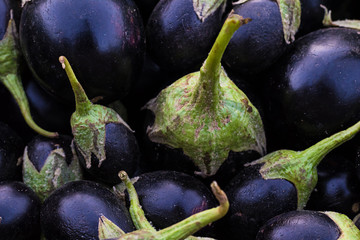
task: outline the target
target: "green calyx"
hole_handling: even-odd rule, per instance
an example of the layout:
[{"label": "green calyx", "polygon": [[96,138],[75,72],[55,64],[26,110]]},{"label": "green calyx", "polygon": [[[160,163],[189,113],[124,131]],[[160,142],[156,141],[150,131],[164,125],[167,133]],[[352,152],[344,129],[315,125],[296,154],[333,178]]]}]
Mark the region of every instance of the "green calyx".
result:
[{"label": "green calyx", "polygon": [[301,4],[300,0],[277,0],[282,20],[284,36],[285,41],[289,44],[295,40],[295,35],[300,25],[301,17]]},{"label": "green calyx", "polygon": [[0,42],[0,82],[4,84],[7,89],[8,89],[18,105],[26,123],[27,123],[29,127],[39,134],[50,138],[59,136],[57,132],[50,132],[43,129],[36,124],[32,118],[28,101],[22,84],[21,79],[19,72],[19,65],[18,63],[20,55],[20,52],[17,44],[18,36],[15,23],[11,11],[10,18],[6,32],[3,38]]},{"label": "green calyx", "polygon": [[98,236],[99,240],[111,239],[115,239],[125,234],[125,232],[121,229],[109,219],[102,215],[99,219],[98,228]]},{"label": "green calyx", "polygon": [[[120,179],[123,181],[129,194],[130,202],[130,214],[135,225],[138,230],[124,234],[117,230],[111,221],[109,223],[105,223],[103,215],[99,220],[99,239],[102,240],[110,239],[123,240],[133,240],[137,239],[148,240],[152,239],[155,240],[166,240],[173,239],[180,240],[184,239],[189,240],[197,240],[206,239],[211,240],[211,238],[194,237],[190,235],[196,232],[205,226],[225,216],[229,208],[229,203],[226,195],[214,181],[211,185],[211,188],[220,205],[217,207],[200,212],[193,215],[176,224],[164,229],[158,231],[148,222],[142,209],[135,189],[126,172],[122,171],[119,174]],[[113,238],[114,233],[118,232],[118,238]],[[109,232],[109,234],[102,234],[105,232]],[[102,237],[100,239],[100,232]]]},{"label": "green calyx", "polygon": [[45,162],[45,163],[40,172],[36,169],[30,160],[27,151],[27,146],[24,151],[23,160],[23,182],[33,189],[35,193],[39,196],[40,200],[43,201],[56,189],[68,182],[82,179],[82,172],[77,158],[75,152],[73,152],[73,158],[70,165],[67,164],[64,150],[61,148],[56,149],[51,152]]},{"label": "green calyx", "polygon": [[341,20],[333,21],[331,15],[331,10],[328,10],[324,5],[320,5],[324,10],[325,12],[323,20],[323,25],[327,27],[340,27],[349,28],[353,29],[360,30],[360,20],[351,20],[347,19],[345,20]]},{"label": "green calyx", "polygon": [[146,130],[151,141],[182,149],[184,153],[192,159],[194,163],[200,170],[203,176],[210,176],[215,174],[221,165],[227,158],[230,151],[239,152],[253,149],[263,155],[266,151],[265,135],[260,114],[247,97],[227,76],[220,64],[223,53],[233,34],[240,26],[247,23],[250,19],[244,19],[238,15],[233,14],[228,17],[200,71],[186,75],[162,91],[156,98],[151,100],[145,107],[155,113],[155,123]]},{"label": "green calyx", "polygon": [[91,157],[93,153],[99,161],[98,167],[100,167],[102,163],[106,158],[105,148],[106,124],[111,123],[121,123],[130,128],[113,109],[100,105],[92,103],[88,98],[84,90],[78,81],[67,59],[62,55],[59,60],[66,72],[74,92],[76,105],[76,111],[72,114],[70,124],[71,122],[72,132],[76,146],[85,160],[87,169],[91,167]]},{"label": "green calyx", "polygon": [[325,214],[333,220],[339,228],[341,232],[341,234],[338,240],[352,240],[360,239],[360,231],[356,226],[353,221],[352,221],[345,215],[340,213],[328,211],[324,212],[323,213]]},{"label": "green calyx", "polygon": [[219,8],[223,8],[224,11],[226,4],[226,0],[193,0],[193,6],[194,10],[198,17],[201,22],[202,20],[202,22],[209,16],[213,13]]},{"label": "green calyx", "polygon": [[294,184],[297,190],[298,205],[297,209],[302,210],[305,206],[311,194],[317,183],[318,178],[317,171],[317,166],[328,153],[334,149],[355,136],[360,130],[360,121],[354,125],[343,131],[337,133],[329,137],[302,151],[282,150],[276,151],[246,165],[263,164],[260,169],[260,173],[264,179],[285,179]]}]

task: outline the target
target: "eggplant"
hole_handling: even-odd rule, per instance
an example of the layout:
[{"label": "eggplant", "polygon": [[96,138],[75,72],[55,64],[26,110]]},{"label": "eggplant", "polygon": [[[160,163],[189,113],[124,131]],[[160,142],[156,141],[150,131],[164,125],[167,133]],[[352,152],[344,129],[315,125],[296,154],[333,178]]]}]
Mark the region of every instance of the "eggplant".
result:
[{"label": "eggplant", "polygon": [[[137,193],[139,200],[139,202],[144,212],[146,217],[156,229],[162,229],[177,223],[194,214],[217,206],[216,200],[206,185],[199,180],[192,176],[184,173],[173,171],[154,171],[137,175],[132,181]],[[196,236],[209,237],[216,237],[216,228],[214,224],[207,226],[194,235]],[[122,183],[116,187],[119,195],[121,192]],[[127,192],[124,193],[128,196]]]},{"label": "eggplant", "polygon": [[256,237],[256,240],[290,240],[313,239],[321,240],[360,239],[360,231],[348,217],[342,214],[336,212],[326,211],[328,212],[305,211],[291,211],[279,215],[273,218],[263,225]]},{"label": "eggplant", "polygon": [[145,33],[141,17],[138,8],[132,0],[122,0],[118,1],[110,0],[102,1],[96,0],[60,1],[43,0],[26,2],[22,12],[20,26],[20,42],[24,56],[32,72],[41,86],[64,102],[74,103],[71,87],[64,72],[58,63],[58,56],[65,55],[71,60],[81,82],[90,98],[102,98],[104,102],[109,102],[115,99],[122,98],[127,95],[131,87],[136,81],[138,72],[143,63],[145,48]]},{"label": "eggplant", "polygon": [[40,223],[40,210],[41,202],[35,193],[28,186],[21,182],[17,181],[0,181],[0,235],[2,240],[31,240],[40,239],[41,230]]},{"label": "eggplant", "polygon": [[98,221],[101,216],[105,216],[124,231],[129,232],[133,231],[134,229],[129,213],[124,204],[118,197],[107,188],[100,184],[90,181],[81,180],[70,182],[55,190],[43,203],[40,213],[41,224],[45,238],[48,240],[70,240],[79,239],[94,240],[98,239]]},{"label": "eggplant", "polygon": [[93,104],[88,98],[84,90],[78,81],[68,61],[64,56],[60,56],[59,60],[68,77],[74,92],[76,105],[76,110],[72,115],[70,121],[74,138],[74,146],[80,161],[86,172],[90,174],[93,179],[112,185],[119,183],[118,172],[122,170],[128,171],[129,175],[133,175],[137,170],[140,156],[140,152],[136,138],[131,129],[115,110],[98,104]]},{"label": "eggplant", "polygon": [[211,185],[211,190],[219,202],[219,206],[203,211],[196,213],[180,222],[179,222],[164,229],[157,231],[146,218],[138,199],[137,193],[133,185],[126,172],[122,171],[118,173],[120,178],[124,183],[129,194],[130,200],[130,206],[129,210],[133,221],[137,229],[136,231],[130,233],[126,233],[105,217],[101,216],[99,220],[99,236],[100,240],[109,239],[125,240],[142,239],[144,240],[149,239],[156,239],[160,240],[173,239],[200,240],[205,238],[199,238],[191,236],[190,235],[207,225],[222,218],[228,210],[229,203],[226,195],[214,180]]},{"label": "eggplant", "polygon": [[48,138],[38,135],[29,142],[25,148],[22,160],[23,162],[23,182],[33,189],[42,201],[46,199],[53,191],[68,182],[82,179],[82,171],[72,143],[72,137],[65,135],[60,135],[57,139]]},{"label": "eggplant", "polygon": [[265,120],[268,124],[267,133],[269,148],[274,150],[282,148],[302,149],[355,123],[360,119],[360,97],[359,93],[360,85],[358,78],[360,74],[360,51],[359,47],[360,37],[357,30],[345,28],[334,28],[319,29],[294,41],[292,49],[280,59],[271,71],[262,86],[264,99],[267,103],[264,116]]}]

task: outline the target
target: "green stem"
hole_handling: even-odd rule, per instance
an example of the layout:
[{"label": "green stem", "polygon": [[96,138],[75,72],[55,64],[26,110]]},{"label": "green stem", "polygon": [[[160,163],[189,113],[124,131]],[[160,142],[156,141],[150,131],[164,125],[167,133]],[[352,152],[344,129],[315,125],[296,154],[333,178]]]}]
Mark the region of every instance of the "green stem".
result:
[{"label": "green stem", "polygon": [[215,110],[220,100],[220,82],[221,60],[224,52],[230,40],[235,32],[241,25],[245,24],[251,20],[249,19],[245,19],[240,16],[236,14],[231,14],[226,20],[211,50],[208,56],[200,70],[200,75],[199,80],[194,90],[194,94],[192,98],[192,102],[201,109],[209,108]]},{"label": "green stem", "polygon": [[71,66],[66,57],[62,56],[59,57],[59,61],[61,64],[63,69],[65,70],[71,84],[75,97],[76,107],[76,111],[79,115],[84,116],[82,115],[87,115],[92,105],[92,103],[88,98],[83,88],[79,82],[78,81],[75,75]]},{"label": "green stem", "polygon": [[17,103],[27,125],[35,131],[43,136],[52,138],[58,136],[58,133],[54,132],[50,132],[43,129],[36,124],[32,118],[30,111],[29,103],[22,84],[21,79],[18,72],[18,60],[20,54],[16,43],[17,39],[17,35],[16,26],[14,21],[12,17],[12,12],[9,14],[11,15],[6,32],[3,38],[0,42],[0,80],[10,92],[13,97]]},{"label": "green stem", "polygon": [[137,193],[133,185],[126,172],[124,171],[120,171],[118,175],[119,175],[119,177],[124,183],[127,189],[129,195],[130,201],[130,206],[129,211],[134,224],[137,230],[138,229],[146,229],[156,231],[155,229],[149,222],[146,218],[139,201]]},{"label": "green stem", "polygon": [[174,225],[173,225],[158,232],[161,239],[180,239],[178,240],[184,239],[188,236],[191,235],[207,225],[222,218],[227,212],[229,208],[229,203],[226,195],[220,188],[216,182],[214,181],[211,186],[213,193],[219,202],[220,204],[218,207],[206,210],[195,214]]},{"label": "green stem", "polygon": [[304,164],[308,164],[312,166],[312,167],[316,167],[327,154],[345,142],[349,140],[355,136],[360,130],[360,121],[355,124],[347,129],[337,133],[329,137],[324,139],[312,146],[302,151],[301,155],[306,155],[307,156],[305,161]]}]

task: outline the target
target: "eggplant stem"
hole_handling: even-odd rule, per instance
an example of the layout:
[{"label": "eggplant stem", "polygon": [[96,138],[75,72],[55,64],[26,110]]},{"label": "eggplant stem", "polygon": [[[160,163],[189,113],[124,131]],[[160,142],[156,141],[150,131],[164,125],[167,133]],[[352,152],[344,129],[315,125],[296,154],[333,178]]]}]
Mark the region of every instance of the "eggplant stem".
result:
[{"label": "eggplant stem", "polygon": [[125,171],[120,171],[118,175],[119,177],[125,185],[127,189],[129,195],[130,201],[130,206],[129,211],[132,219],[135,226],[137,230],[143,229],[147,229],[156,232],[156,230],[145,217],[145,214],[139,202],[138,196],[136,191],[130,179]]},{"label": "eggplant stem", "polygon": [[249,22],[251,20],[248,18],[244,19],[244,18],[236,14],[230,14],[226,20],[222,28],[211,49],[207,58],[203,64],[200,70],[200,75],[198,83],[195,87],[193,96],[192,101],[197,106],[202,109],[210,108],[214,111],[220,100],[220,83],[221,61],[223,55],[227,46],[236,30],[241,26]]},{"label": "eggplant stem", "polygon": [[89,111],[92,105],[92,103],[87,96],[83,88],[77,79],[69,62],[65,56],[60,56],[59,58],[59,62],[60,62],[63,69],[65,70],[70,82],[75,96],[76,108],[76,112],[80,115],[86,115]]}]

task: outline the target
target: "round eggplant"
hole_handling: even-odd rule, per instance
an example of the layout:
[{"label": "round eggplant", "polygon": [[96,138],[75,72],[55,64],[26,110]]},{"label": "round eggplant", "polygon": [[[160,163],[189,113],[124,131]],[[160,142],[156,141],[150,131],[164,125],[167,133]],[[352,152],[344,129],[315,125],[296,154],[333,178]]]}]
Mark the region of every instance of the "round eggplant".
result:
[{"label": "round eggplant", "polygon": [[73,149],[72,138],[69,136],[61,135],[57,138],[48,138],[38,135],[28,143],[25,149],[23,157],[23,182],[33,189],[42,201],[49,196],[52,191],[68,182],[82,179],[82,170],[80,167],[78,159]]},{"label": "round eggplant", "polygon": [[40,239],[40,234],[41,230],[40,223],[40,200],[32,190],[22,182],[12,181],[4,181],[0,183],[0,235],[2,240],[31,240]]},{"label": "round eggplant", "polygon": [[357,78],[360,74],[360,36],[357,30],[342,28],[328,28],[315,31],[295,41],[291,50],[281,58],[271,72],[264,87],[264,92],[266,96],[267,106],[264,117],[268,123],[267,135],[269,143],[280,142],[277,146],[269,147],[276,149],[283,148],[302,149],[328,136],[357,122],[360,118],[360,82]]},{"label": "round eggplant", "polygon": [[41,223],[44,234],[47,240],[72,240],[76,239],[93,240],[98,240],[98,225],[100,216],[104,216],[110,220],[125,232],[130,232],[134,230],[129,213],[122,201],[118,197],[105,187],[95,182],[87,181],[72,181],[55,190],[44,202],[41,211]]},{"label": "round eggplant", "polygon": [[256,237],[256,240],[291,240],[314,239],[321,240],[360,239],[360,230],[353,224],[349,218],[344,215],[334,212],[299,211],[292,211],[277,216],[268,221],[260,230]]},{"label": "round eggplant", "polygon": [[39,0],[37,1],[28,1],[25,5],[21,15],[20,30],[20,43],[26,60],[31,70],[40,84],[54,95],[65,101],[74,103],[71,87],[67,80],[66,75],[58,63],[59,56],[66,55],[72,62],[82,84],[91,98],[115,99],[124,97],[135,82],[139,71],[143,63],[145,48],[145,35],[142,20],[136,5],[132,0],[80,0],[76,1],[68,0],[61,1]]},{"label": "round eggplant", "polygon": [[[192,176],[187,174],[173,171],[155,171],[153,172],[145,173],[135,177],[133,183],[139,198],[139,202],[144,212],[146,217],[156,229],[163,229],[183,220],[188,217],[196,213],[215,207],[217,203],[216,199],[206,185],[199,180]],[[202,236],[215,237],[215,226],[211,225],[201,230],[195,235]]]}]

